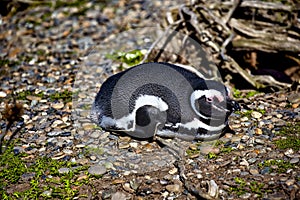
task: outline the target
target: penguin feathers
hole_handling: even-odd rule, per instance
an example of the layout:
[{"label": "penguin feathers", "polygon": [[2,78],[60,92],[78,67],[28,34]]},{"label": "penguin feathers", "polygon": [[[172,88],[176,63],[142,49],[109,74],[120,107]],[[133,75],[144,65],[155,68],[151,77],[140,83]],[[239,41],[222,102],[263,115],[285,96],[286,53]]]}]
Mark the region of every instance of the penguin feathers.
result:
[{"label": "penguin feathers", "polygon": [[103,83],[94,101],[91,112],[91,118],[102,128],[109,131],[121,131],[126,133],[131,136],[138,138],[149,138],[155,135],[166,137],[177,137],[188,140],[193,139],[207,140],[218,138],[227,124],[228,118],[232,111],[239,108],[236,102],[229,99],[227,89],[222,83],[211,80],[206,80],[199,72],[194,69],[175,65],[167,63],[144,63],[128,69],[110,77]]}]

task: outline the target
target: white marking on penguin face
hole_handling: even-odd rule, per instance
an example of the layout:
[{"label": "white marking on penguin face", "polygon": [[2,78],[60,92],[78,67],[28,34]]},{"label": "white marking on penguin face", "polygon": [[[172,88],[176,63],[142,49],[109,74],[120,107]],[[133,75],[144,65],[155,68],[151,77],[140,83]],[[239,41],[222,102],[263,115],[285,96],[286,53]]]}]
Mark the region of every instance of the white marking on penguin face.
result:
[{"label": "white marking on penguin face", "polygon": [[[197,99],[198,99],[204,96],[206,98],[207,102],[212,102],[214,98],[217,98],[218,101],[221,102],[225,100],[221,92],[217,90],[213,89],[210,89],[206,90],[197,90],[192,93],[190,99],[191,105],[195,113],[199,116],[205,119],[208,119],[208,117],[203,115],[196,109],[196,105],[195,104]],[[212,106],[216,109],[221,111],[221,109],[217,107],[212,104]],[[212,115],[211,117],[213,117]]]},{"label": "white marking on penguin face", "polygon": [[126,116],[124,116],[121,118],[117,119],[113,119],[109,117],[103,117],[102,119],[101,126],[107,127],[115,125],[119,130],[120,131],[133,131],[135,130],[136,122],[136,111],[140,108],[144,106],[152,106],[160,110],[160,111],[164,111],[168,110],[168,106],[166,102],[165,102],[160,98],[155,96],[149,95],[141,95],[136,99],[134,110]]}]

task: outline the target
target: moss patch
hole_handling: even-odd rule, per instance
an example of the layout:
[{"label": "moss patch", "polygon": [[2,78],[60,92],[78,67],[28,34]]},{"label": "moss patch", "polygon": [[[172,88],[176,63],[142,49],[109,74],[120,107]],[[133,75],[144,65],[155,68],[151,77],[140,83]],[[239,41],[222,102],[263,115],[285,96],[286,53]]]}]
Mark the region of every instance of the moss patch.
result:
[{"label": "moss patch", "polygon": [[270,159],[271,160],[266,160],[261,163],[258,164],[258,167],[261,168],[266,167],[270,167],[270,172],[284,173],[289,169],[294,169],[296,165],[295,164],[291,164],[290,162],[279,159],[278,160]]},{"label": "moss patch", "polygon": [[[0,166],[1,171],[0,176],[0,196],[4,199],[39,199],[42,197],[51,199],[55,198],[62,199],[72,199],[78,195],[78,187],[88,183],[90,176],[88,176],[86,170],[88,166],[77,166],[73,163],[65,161],[59,161],[46,157],[37,158],[34,162],[26,162],[28,156],[24,153],[14,154],[13,145],[11,145],[0,158]],[[70,168],[69,172],[60,174],[58,170],[63,167]],[[22,190],[14,189],[18,185],[23,185],[21,184],[28,186],[21,189]],[[80,174],[86,174],[85,178],[78,179]],[[23,178],[27,176],[28,178]]]},{"label": "moss patch", "polygon": [[291,148],[292,149],[295,151],[296,151],[300,150],[300,123],[298,122],[296,123],[288,124],[288,125],[284,127],[279,131],[275,134],[278,135],[283,136],[283,138],[275,141],[275,146],[276,144],[277,148],[282,149],[282,150]]}]

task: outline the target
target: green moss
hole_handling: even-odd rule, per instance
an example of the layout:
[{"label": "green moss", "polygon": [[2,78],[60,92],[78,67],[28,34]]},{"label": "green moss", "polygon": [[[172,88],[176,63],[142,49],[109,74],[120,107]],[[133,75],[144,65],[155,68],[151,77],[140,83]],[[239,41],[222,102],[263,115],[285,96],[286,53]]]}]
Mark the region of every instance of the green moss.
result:
[{"label": "green moss", "polygon": [[264,115],[266,112],[266,110],[262,109],[259,109],[255,110],[247,110],[243,112],[241,111],[235,111],[235,113],[241,115],[241,117],[246,117],[251,118],[251,115],[253,111],[255,111],[259,112]]},{"label": "green moss", "polygon": [[244,179],[237,177],[235,177],[234,180],[237,185],[235,187],[231,187],[230,186],[229,191],[235,193],[239,196],[245,194],[246,192],[245,185],[246,187],[246,181]]},{"label": "green moss", "polygon": [[186,150],[187,155],[190,157],[194,156],[195,155],[199,155],[200,154],[200,150],[198,149],[190,149],[190,148]]},{"label": "green moss", "polygon": [[239,98],[249,98],[255,96],[255,95],[260,93],[259,91],[255,91],[255,90],[247,92],[244,92],[234,88],[233,91],[233,97],[238,99]]},{"label": "green moss", "polygon": [[49,97],[51,101],[60,100],[61,100],[65,103],[73,101],[72,100],[73,92],[68,90],[66,90],[59,92],[55,92],[55,93],[50,95]]},{"label": "green moss", "polygon": [[25,100],[27,96],[34,96],[39,97],[43,99],[44,97],[44,93],[43,91],[36,93],[34,91],[26,90],[24,91],[19,92],[16,96],[16,99],[21,100]]},{"label": "green moss", "polygon": [[258,164],[258,167],[261,168],[266,167],[270,167],[270,172],[284,173],[289,169],[293,169],[295,168],[295,164],[291,164],[289,161],[285,161],[280,159],[277,160],[271,159],[270,160],[266,160],[261,163]]},{"label": "green moss", "polygon": [[[74,197],[78,196],[78,190],[74,189],[76,186],[80,186],[84,184],[88,184],[88,178],[86,179],[78,180],[79,173],[87,170],[88,166],[75,166],[75,164],[71,162],[54,160],[50,158],[46,157],[37,158],[37,160],[28,162],[24,161],[24,157],[28,155],[24,154],[19,154],[15,155],[13,152],[13,145],[10,145],[6,151],[1,155],[0,160],[0,166],[1,171],[0,176],[0,195],[2,195],[2,199],[40,199],[40,197],[48,198],[53,199],[53,198],[62,199],[74,199]],[[25,189],[24,191],[15,191],[11,194],[7,193],[6,188],[14,188],[14,184],[19,184],[25,181],[21,180],[21,176],[26,173],[32,174],[33,176],[29,182],[29,189]],[[59,174],[58,170],[63,167],[67,167],[71,170],[69,172],[64,174]],[[52,191],[49,196],[43,193],[45,191]]]},{"label": "green moss", "polygon": [[[143,60],[145,53],[143,50],[131,50],[133,51],[125,52],[115,52],[111,54],[106,54],[106,58],[124,63],[130,66],[133,66],[138,64]],[[122,68],[122,65],[121,66]]]},{"label": "green moss", "polygon": [[297,123],[289,124],[281,129],[281,130],[276,133],[276,135],[280,135],[285,137],[283,138],[275,141],[275,145],[280,149],[288,149],[290,148],[296,151],[300,150],[300,124],[298,121]]},{"label": "green moss", "polygon": [[257,197],[261,197],[263,193],[263,190],[262,192],[264,185],[264,183],[259,183],[255,181],[251,181],[253,182],[250,182],[250,186],[249,186],[251,191],[254,193],[260,195]]},{"label": "green moss", "polygon": [[[233,186],[228,189],[229,192],[237,194],[239,196],[240,196],[246,193],[252,191],[250,192],[257,194],[259,198],[260,197],[266,192],[268,192],[263,189],[264,185],[263,183],[259,183],[255,181],[250,181],[252,182],[248,183],[243,178],[235,177],[234,179],[236,186]],[[272,192],[271,190],[270,192]]]},{"label": "green moss", "polygon": [[14,61],[7,59],[0,59],[0,67],[5,67],[3,66],[12,67],[18,65],[20,65],[21,62],[19,61]]},{"label": "green moss", "polygon": [[218,156],[214,153],[210,152],[206,155],[208,159],[216,159],[217,157]]},{"label": "green moss", "polygon": [[220,152],[223,153],[229,153],[235,150],[231,147],[224,147],[220,149]]}]

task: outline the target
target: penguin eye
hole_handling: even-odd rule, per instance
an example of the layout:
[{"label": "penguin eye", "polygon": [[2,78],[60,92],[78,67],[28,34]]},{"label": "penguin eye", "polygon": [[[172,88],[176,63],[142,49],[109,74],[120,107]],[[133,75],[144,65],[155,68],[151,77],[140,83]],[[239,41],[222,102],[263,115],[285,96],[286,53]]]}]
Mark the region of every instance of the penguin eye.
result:
[{"label": "penguin eye", "polygon": [[214,102],[213,101],[213,98],[211,97],[206,97],[206,101],[210,103]]},{"label": "penguin eye", "polygon": [[206,99],[207,102],[212,102],[213,100],[213,98],[209,97],[207,98]]}]

